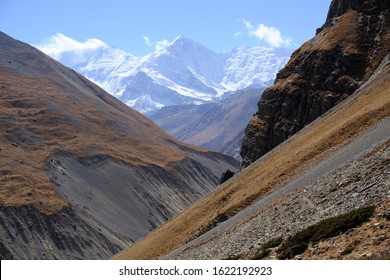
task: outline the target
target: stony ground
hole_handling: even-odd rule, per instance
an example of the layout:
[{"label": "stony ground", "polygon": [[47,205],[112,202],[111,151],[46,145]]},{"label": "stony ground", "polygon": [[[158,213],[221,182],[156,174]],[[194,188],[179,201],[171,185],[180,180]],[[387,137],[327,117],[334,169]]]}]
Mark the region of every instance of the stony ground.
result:
[{"label": "stony ground", "polygon": [[[297,257],[307,259],[340,259],[344,258],[353,259],[378,258],[390,255],[390,224],[389,220],[390,206],[390,140],[360,157],[356,157],[343,166],[321,177],[312,183],[303,186],[267,207],[246,220],[201,242],[195,243],[189,248],[175,256],[169,258],[184,259],[223,259],[228,257],[237,256],[241,258],[251,258],[261,245],[271,239],[280,236],[285,238],[323,219],[347,212],[365,205],[376,205],[377,207],[374,217],[368,222],[356,229],[351,230],[341,236],[326,240],[308,248],[305,253]],[[343,255],[339,254],[348,246],[354,248],[350,254]],[[268,258],[275,258],[275,253]]]}]

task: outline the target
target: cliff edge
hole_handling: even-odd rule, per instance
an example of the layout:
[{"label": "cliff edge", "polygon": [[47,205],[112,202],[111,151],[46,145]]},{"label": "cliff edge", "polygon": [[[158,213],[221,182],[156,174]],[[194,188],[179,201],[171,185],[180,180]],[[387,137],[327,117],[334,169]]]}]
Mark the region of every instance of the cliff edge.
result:
[{"label": "cliff edge", "polygon": [[331,4],[325,24],[317,30],[316,36],[304,44],[294,52],[289,62],[278,74],[273,86],[266,89],[258,104],[258,111],[250,121],[246,128],[241,151],[241,155],[243,159],[242,166],[246,167],[304,127],[326,112],[341,101],[352,94],[365,82],[371,77],[382,62],[389,59],[390,45],[390,2],[382,0],[356,1],[334,0]]}]

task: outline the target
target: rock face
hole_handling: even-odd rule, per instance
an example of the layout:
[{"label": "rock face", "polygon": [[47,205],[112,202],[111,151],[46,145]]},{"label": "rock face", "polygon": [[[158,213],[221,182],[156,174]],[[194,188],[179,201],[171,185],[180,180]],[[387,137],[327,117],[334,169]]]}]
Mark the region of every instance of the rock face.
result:
[{"label": "rock face", "polygon": [[226,170],[221,176],[219,183],[220,185],[222,184],[234,176],[235,172],[229,171],[231,170]]},{"label": "rock face", "polygon": [[325,24],[317,30],[316,36],[307,42],[294,52],[286,67],[279,72],[273,86],[266,89],[258,104],[258,111],[249,123],[246,129],[241,151],[243,160],[242,167],[247,166],[291,136],[354,92],[373,75],[382,62],[389,59],[390,45],[390,2],[383,0],[355,1],[333,0]]}]

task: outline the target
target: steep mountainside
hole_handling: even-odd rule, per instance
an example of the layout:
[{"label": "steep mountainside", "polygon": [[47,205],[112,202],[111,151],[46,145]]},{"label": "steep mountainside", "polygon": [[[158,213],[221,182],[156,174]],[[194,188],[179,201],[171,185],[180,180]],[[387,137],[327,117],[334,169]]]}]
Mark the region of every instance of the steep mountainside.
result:
[{"label": "steep mountainside", "polygon": [[353,1],[336,0],[332,2],[325,24],[317,30],[316,36],[294,52],[288,64],[278,74],[274,85],[265,90],[258,104],[258,112],[248,124],[243,141],[241,155],[243,159],[243,166],[247,166],[327,111],[342,100],[356,91],[374,72],[379,66],[389,60],[390,44],[390,2],[385,0]]},{"label": "steep mountainside", "polygon": [[[62,53],[53,53],[51,49],[41,48],[49,55],[88,78],[133,108],[143,113],[151,112],[164,106],[186,104],[201,104],[215,101],[226,92],[239,90],[249,87],[262,87],[270,85],[273,81],[277,72],[284,66],[291,54],[290,50],[280,48],[250,47],[240,47],[224,53],[215,53],[204,46],[185,37],[180,36],[170,43],[143,57],[137,57],[110,46],[96,39],[92,42],[90,48],[70,50]],[[71,39],[61,34],[57,34],[53,39],[53,43]]]},{"label": "steep mountainside", "polygon": [[[332,86],[326,81],[342,71],[344,78],[338,82],[334,81],[333,86],[343,85],[339,89],[348,92],[349,96],[254,163],[242,170],[214,191],[128,249],[115,256],[118,259],[189,258],[252,258],[257,250],[269,241],[281,236],[285,240],[305,229],[312,234],[322,232],[309,227],[315,223],[369,205],[371,209],[376,208],[373,218],[368,217],[363,227],[370,230],[365,232],[354,225],[345,232],[345,239],[351,242],[340,249],[344,250],[348,245],[355,246],[357,251],[369,249],[373,258],[389,255],[388,238],[389,173],[390,113],[390,62],[385,51],[389,45],[381,42],[388,40],[388,1],[355,1],[353,6],[344,1],[333,0],[328,18],[342,15],[319,31],[322,36],[308,42],[296,52],[286,68],[296,67],[290,78],[280,79],[267,91],[269,96],[279,86],[291,90],[273,97],[284,96],[286,100],[297,96],[292,93],[304,92],[309,85],[304,81],[321,79],[324,86]],[[322,253],[324,244],[318,245],[315,240],[307,240],[307,235],[301,233],[301,242],[290,248],[290,253],[307,250]],[[312,47],[318,47],[318,52],[307,52],[308,56],[328,57],[320,65],[312,64],[313,69],[306,63],[314,61],[304,57],[300,67],[295,60]],[[287,103],[275,103],[269,102],[270,109],[263,114],[268,115],[271,109],[277,112],[295,112],[299,107],[289,107]],[[367,20],[365,12],[375,14],[386,23],[382,27],[386,32],[371,29],[379,22]],[[337,217],[338,223],[327,223],[324,232],[340,233],[340,221]],[[369,28],[374,32],[367,34],[366,46],[357,43],[358,37]],[[369,58],[359,48],[366,47],[370,50],[376,47]],[[318,76],[301,72],[306,67],[312,69]],[[332,252],[336,258],[343,258],[342,252]],[[259,121],[259,130],[268,124]],[[282,247],[289,244],[292,238],[283,242]],[[344,62],[345,68],[333,64]],[[262,97],[260,105],[269,99]],[[288,74],[284,69],[278,76]],[[356,61],[353,68],[349,59]],[[326,245],[333,241],[324,240]],[[261,140],[253,139],[257,144]],[[346,7],[360,8],[353,10]],[[371,38],[378,38],[371,43]],[[344,13],[340,9],[349,11]]]},{"label": "steep mountainside", "polygon": [[199,148],[186,146],[170,136],[151,121],[119,101],[83,77],[60,64],[34,48],[0,33],[0,219],[0,248],[1,258],[73,259],[78,258],[108,258],[120,249],[136,240],[210,191],[218,182],[220,176],[227,168],[234,169],[237,163],[231,158]]},{"label": "steep mountainside", "polygon": [[[214,191],[128,249],[115,256],[119,259],[153,259],[165,256],[169,259],[176,258],[203,258],[252,257],[259,246],[272,239],[283,235],[284,241],[290,235],[326,218],[366,205],[373,205],[388,212],[389,167],[390,123],[390,63],[376,77],[369,81],[358,91],[329,111],[325,115],[306,127],[229,180]],[[383,235],[380,230],[373,235],[371,231],[365,233],[362,238],[358,239],[349,231],[349,239],[364,240],[378,237],[377,244],[382,246],[369,246],[373,253],[383,253]]]},{"label": "steep mountainside", "polygon": [[240,90],[219,103],[213,103],[198,105],[180,105],[164,107],[150,116],[153,121],[170,134],[176,138],[186,143],[202,146],[234,157],[240,159],[240,149],[244,132],[244,128],[251,118],[257,109],[256,102],[261,95],[263,89]]}]

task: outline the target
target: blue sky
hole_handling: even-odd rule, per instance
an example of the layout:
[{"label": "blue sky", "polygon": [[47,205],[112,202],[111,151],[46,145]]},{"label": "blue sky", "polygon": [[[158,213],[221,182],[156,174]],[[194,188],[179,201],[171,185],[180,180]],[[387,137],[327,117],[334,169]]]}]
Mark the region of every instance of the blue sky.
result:
[{"label": "blue sky", "polygon": [[165,40],[171,41],[180,34],[200,43],[217,52],[226,51],[234,47],[258,45],[271,46],[280,46],[295,49],[307,40],[314,36],[316,29],[324,23],[331,0],[297,0],[293,1],[283,0],[167,0],[163,1],[153,0],[111,0],[107,1],[91,0],[0,0],[0,30],[17,39],[35,45],[42,45],[48,42],[50,37],[56,34],[61,33],[80,42],[84,42],[88,39],[95,38],[138,56],[151,52],[158,42]]}]

